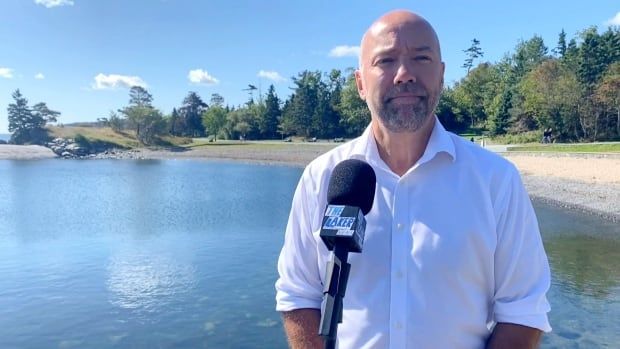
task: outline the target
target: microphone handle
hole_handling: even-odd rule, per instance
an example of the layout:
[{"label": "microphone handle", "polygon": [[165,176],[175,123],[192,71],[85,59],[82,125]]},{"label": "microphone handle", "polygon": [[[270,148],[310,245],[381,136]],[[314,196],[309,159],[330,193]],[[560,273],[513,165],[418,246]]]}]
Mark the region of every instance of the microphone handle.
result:
[{"label": "microphone handle", "polygon": [[350,265],[347,261],[349,252],[346,246],[342,246],[342,244],[335,244],[334,249],[331,254],[331,258],[327,265],[324,289],[324,296],[321,308],[321,320],[319,330],[319,335],[325,337],[325,349],[335,349],[338,324],[342,322],[343,310],[343,300],[345,293],[350,270]]}]

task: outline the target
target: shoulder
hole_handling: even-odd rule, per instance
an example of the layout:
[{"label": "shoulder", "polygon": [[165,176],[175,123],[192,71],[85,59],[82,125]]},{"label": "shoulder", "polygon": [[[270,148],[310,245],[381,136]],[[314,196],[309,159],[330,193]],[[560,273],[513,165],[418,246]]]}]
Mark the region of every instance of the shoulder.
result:
[{"label": "shoulder", "polygon": [[455,134],[449,133],[455,146],[456,162],[463,167],[474,169],[482,174],[495,175],[499,174],[508,175],[513,175],[517,170],[513,163],[512,163],[499,154],[482,147]]},{"label": "shoulder", "polygon": [[303,176],[307,179],[310,179],[314,182],[323,182],[329,178],[335,166],[339,163],[347,159],[354,157],[355,151],[364,141],[361,136],[350,141],[340,145],[319,156],[309,163],[305,169]]},{"label": "shoulder", "polygon": [[451,134],[455,148],[456,158],[454,162],[455,168],[458,172],[461,178],[467,178],[470,184],[479,186],[480,189],[488,194],[493,206],[499,205],[506,198],[516,193],[514,192],[526,193],[519,171],[514,164],[499,154],[491,151],[480,146],[457,135]]}]

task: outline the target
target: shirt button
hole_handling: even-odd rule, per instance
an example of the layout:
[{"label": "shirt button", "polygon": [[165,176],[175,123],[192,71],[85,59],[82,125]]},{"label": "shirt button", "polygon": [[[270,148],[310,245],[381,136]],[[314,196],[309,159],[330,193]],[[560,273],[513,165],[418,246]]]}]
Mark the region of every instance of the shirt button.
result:
[{"label": "shirt button", "polygon": [[403,329],[402,328],[402,323],[400,322],[396,322],[394,326],[397,330]]},{"label": "shirt button", "polygon": [[403,273],[401,271],[397,271],[396,273],[396,277],[399,279],[401,279],[403,277]]},{"label": "shirt button", "polygon": [[403,226],[401,223],[399,223],[396,225],[397,229],[398,230],[402,230]]}]

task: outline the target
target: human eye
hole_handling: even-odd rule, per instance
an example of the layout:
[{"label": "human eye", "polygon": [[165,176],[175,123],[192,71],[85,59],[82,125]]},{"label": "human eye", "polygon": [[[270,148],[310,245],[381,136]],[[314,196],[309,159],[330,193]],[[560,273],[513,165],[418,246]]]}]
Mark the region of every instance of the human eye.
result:
[{"label": "human eye", "polygon": [[424,55],[418,55],[414,57],[414,60],[418,62],[431,62],[432,60],[430,56]]},{"label": "human eye", "polygon": [[376,59],[376,65],[386,65],[394,62],[395,60],[393,57],[389,56],[381,56]]}]

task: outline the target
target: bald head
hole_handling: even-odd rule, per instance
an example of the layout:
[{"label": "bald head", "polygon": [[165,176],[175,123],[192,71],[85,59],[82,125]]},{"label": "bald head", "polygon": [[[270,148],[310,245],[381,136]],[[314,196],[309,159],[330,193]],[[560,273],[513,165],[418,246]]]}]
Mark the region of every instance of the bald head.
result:
[{"label": "bald head", "polygon": [[439,41],[436,32],[427,20],[420,16],[412,12],[404,10],[395,10],[384,15],[378,19],[371,25],[362,38],[360,49],[359,65],[360,69],[367,64],[369,59],[381,43],[382,39],[389,38],[397,38],[399,35],[416,36],[422,44],[419,48],[429,49],[435,52],[441,60],[441,53]]},{"label": "bald head", "polygon": [[368,105],[372,119],[378,121],[372,124],[379,130],[386,129],[393,133],[414,133],[420,130],[429,134],[435,119],[432,117],[442,91],[445,66],[441,59],[440,47],[436,33],[430,24],[423,17],[408,11],[398,10],[386,14],[373,23],[363,36],[360,53],[360,67],[355,73],[356,82],[359,95]]}]

